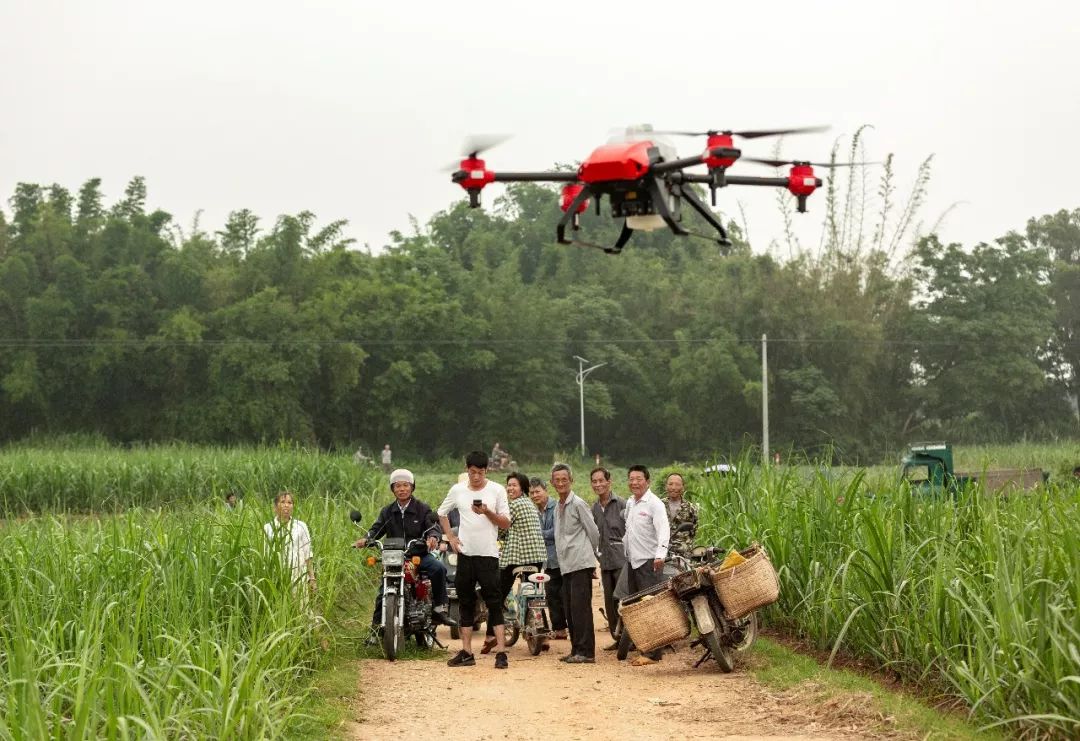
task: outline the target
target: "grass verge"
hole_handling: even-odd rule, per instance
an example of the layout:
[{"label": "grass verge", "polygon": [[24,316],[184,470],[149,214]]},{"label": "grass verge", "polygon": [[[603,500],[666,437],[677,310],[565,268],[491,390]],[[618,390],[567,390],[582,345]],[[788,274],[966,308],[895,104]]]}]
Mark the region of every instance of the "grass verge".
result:
[{"label": "grass verge", "polygon": [[882,730],[925,739],[946,739],[991,741],[1008,737],[994,731],[982,731],[963,716],[945,709],[930,707],[919,698],[901,689],[886,687],[875,679],[847,669],[831,669],[819,664],[815,658],[793,650],[773,639],[762,637],[755,644],[746,668],[760,683],[777,690],[813,699],[814,704],[832,713],[839,711],[857,712],[864,723],[868,719],[879,718]]}]

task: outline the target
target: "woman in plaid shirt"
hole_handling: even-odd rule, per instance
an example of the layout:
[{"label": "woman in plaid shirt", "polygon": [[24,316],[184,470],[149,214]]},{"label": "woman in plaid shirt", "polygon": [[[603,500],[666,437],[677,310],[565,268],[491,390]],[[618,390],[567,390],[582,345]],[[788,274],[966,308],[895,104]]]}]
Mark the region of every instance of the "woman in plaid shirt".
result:
[{"label": "woman in plaid shirt", "polygon": [[[523,566],[533,566],[539,571],[543,567],[547,554],[541,528],[538,510],[526,495],[529,485],[528,477],[515,471],[506,478],[506,490],[509,501],[511,524],[507,531],[500,553],[499,563],[502,594],[504,601],[510,592],[515,578],[513,573],[514,569]],[[488,653],[495,644],[493,628],[489,625],[486,639],[480,653]]]}]

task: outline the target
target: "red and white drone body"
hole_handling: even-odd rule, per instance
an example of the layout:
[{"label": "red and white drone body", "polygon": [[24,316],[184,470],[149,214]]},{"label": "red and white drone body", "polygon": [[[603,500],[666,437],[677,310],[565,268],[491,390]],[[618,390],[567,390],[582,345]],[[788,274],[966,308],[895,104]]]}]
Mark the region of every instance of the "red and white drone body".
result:
[{"label": "red and white drone body", "polygon": [[[542,182],[563,183],[559,206],[564,213],[556,228],[557,242],[599,248],[608,253],[620,253],[635,230],[649,230],[666,226],[678,235],[693,235],[682,224],[681,206],[684,201],[715,230],[716,236],[693,234],[714,240],[724,247],[731,245],[724,227],[688,184],[700,184],[710,188],[712,206],[716,204],[716,190],[731,185],[782,187],[797,197],[799,212],[806,212],[806,199],[822,184],[812,168],[846,166],[859,163],[812,163],[805,161],[767,160],[742,156],[742,151],[733,146],[733,137],[752,138],[823,130],[819,127],[800,129],[686,132],[654,132],[647,128],[627,130],[626,136],[598,147],[582,162],[576,171],[505,172],[489,170],[479,154],[492,144],[470,146],[451,179],[469,193],[470,207],[480,207],[480,192],[492,182]],[[579,216],[593,201],[598,214],[603,196],[609,199],[612,216],[624,219],[622,231],[614,246],[603,246],[567,237],[566,228],[579,229]],[[759,177],[731,175],[726,171],[740,159],[776,167],[791,165],[788,177]],[[692,157],[677,158],[673,147],[663,138],[664,134],[707,137],[705,151]],[[707,174],[685,173],[685,169],[705,164]]]}]

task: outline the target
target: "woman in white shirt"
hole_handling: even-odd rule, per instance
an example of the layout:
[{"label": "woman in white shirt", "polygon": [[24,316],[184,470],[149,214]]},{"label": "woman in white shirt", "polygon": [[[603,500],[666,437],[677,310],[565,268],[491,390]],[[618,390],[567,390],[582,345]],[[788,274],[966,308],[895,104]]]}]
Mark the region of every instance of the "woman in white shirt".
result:
[{"label": "woman in white shirt", "polygon": [[264,525],[264,531],[271,544],[279,550],[286,564],[291,569],[293,586],[298,588],[305,576],[313,592],[316,587],[310,531],[304,522],[291,518],[294,507],[294,497],[289,491],[282,491],[277,494],[274,500],[275,518]]}]

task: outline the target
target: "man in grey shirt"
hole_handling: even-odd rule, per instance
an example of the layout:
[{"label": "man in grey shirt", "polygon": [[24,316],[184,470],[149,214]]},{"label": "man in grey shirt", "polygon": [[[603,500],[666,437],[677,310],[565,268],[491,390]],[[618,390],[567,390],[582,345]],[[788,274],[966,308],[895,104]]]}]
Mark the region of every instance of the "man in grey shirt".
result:
[{"label": "man in grey shirt", "polygon": [[553,638],[562,640],[567,638],[567,626],[562,591],[563,581],[556,551],[554,536],[556,501],[549,497],[546,485],[542,479],[535,477],[530,480],[529,497],[538,508],[541,524],[541,531],[544,538],[547,554],[545,570],[550,579],[545,588],[553,633]]},{"label": "man in grey shirt", "polygon": [[[592,506],[592,514],[600,535],[599,556],[602,589],[604,594],[605,612],[609,631],[614,639],[618,615],[618,601],[614,596],[614,591],[625,562],[622,541],[625,529],[624,514],[625,500],[611,492],[611,473],[605,467],[598,467],[593,469],[590,475],[591,486],[598,499]],[[615,650],[617,643],[613,643],[604,650]]]},{"label": "man in grey shirt", "polygon": [[558,463],[552,469],[550,481],[560,497],[555,514],[555,544],[563,578],[563,595],[571,644],[571,653],[560,660],[570,664],[595,663],[595,640],[592,607],[592,574],[596,564],[596,553],[599,542],[599,533],[587,504],[572,491],[572,473],[569,465]]}]

